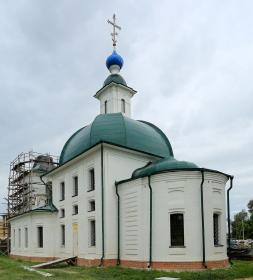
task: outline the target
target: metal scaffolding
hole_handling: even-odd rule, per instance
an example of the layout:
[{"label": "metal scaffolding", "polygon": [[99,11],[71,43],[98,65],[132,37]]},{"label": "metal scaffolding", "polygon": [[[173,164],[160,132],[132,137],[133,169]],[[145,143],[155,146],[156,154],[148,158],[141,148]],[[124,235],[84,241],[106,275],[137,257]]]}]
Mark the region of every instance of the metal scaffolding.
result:
[{"label": "metal scaffolding", "polygon": [[10,163],[9,183],[8,188],[8,218],[24,213],[36,208],[35,202],[37,197],[41,195],[48,195],[46,187],[42,181],[40,180],[40,176],[58,166],[58,158],[54,156],[47,154],[41,154],[34,152],[20,153],[15,160]]},{"label": "metal scaffolding", "polygon": [[2,218],[0,220],[0,255],[8,255],[9,249],[9,235],[8,237],[9,233],[9,223],[7,219],[7,215],[5,214],[0,214],[0,215]]}]

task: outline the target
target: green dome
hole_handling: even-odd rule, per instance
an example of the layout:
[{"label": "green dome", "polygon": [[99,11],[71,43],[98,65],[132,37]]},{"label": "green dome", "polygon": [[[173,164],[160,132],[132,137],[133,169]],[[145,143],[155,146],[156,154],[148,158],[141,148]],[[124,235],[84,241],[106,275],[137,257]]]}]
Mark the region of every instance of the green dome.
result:
[{"label": "green dome", "polygon": [[111,76],[110,74],[104,82],[103,86],[104,86],[108,85],[113,82],[117,84],[121,84],[125,86],[127,86],[126,82],[122,76],[118,74],[111,74]]},{"label": "green dome", "polygon": [[143,177],[155,174],[164,171],[169,170],[186,169],[184,170],[190,169],[194,169],[199,168],[196,164],[189,162],[183,161],[179,161],[173,158],[174,157],[170,157],[168,158],[164,158],[155,162],[149,164],[141,168],[135,170],[132,175],[132,178],[136,178]]},{"label": "green dome", "polygon": [[100,142],[105,142],[121,146],[161,157],[173,157],[173,152],[169,141],[163,132],[153,124],[147,122],[134,120],[126,117],[119,113],[115,113],[113,114],[102,114],[97,116],[91,124],[80,129],[70,137],[64,146],[60,156],[59,164],[61,165],[81,154]]}]

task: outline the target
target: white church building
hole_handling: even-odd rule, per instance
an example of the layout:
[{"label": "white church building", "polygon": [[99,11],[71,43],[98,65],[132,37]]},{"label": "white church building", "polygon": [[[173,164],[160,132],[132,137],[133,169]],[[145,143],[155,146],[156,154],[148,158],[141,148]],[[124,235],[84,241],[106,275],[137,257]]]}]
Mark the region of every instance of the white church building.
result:
[{"label": "white church building", "polygon": [[100,103],[100,114],[96,116],[93,122],[82,127],[69,138],[62,149],[58,166],[36,176],[45,184],[43,191],[47,199],[18,215],[12,215],[9,220],[11,227],[11,246],[10,253],[12,257],[37,261],[45,261],[65,257],[77,256],[77,264],[91,266],[112,266],[120,265],[126,267],[164,269],[186,269],[219,268],[228,266],[226,231],[227,226],[226,217],[226,191],[232,187],[233,177],[222,172],[199,167],[192,162],[176,160],[170,142],[164,133],[155,125],[146,121],[138,121],[131,117],[131,103],[136,91],[128,85],[120,74],[123,63],[122,57],[115,51],[106,59],[106,65],[110,72],[103,85],[94,96]]}]

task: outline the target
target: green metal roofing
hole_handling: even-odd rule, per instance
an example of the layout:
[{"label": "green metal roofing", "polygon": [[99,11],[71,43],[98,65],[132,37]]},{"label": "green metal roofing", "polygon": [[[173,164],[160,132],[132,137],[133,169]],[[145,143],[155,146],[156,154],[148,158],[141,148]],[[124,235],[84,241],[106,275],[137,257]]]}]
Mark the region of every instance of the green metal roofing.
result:
[{"label": "green metal roofing", "polygon": [[61,165],[86,151],[93,146],[101,142],[105,142],[121,146],[135,150],[155,155],[161,157],[170,157],[174,155],[169,141],[163,132],[156,126],[150,123],[141,121],[137,121],[124,116],[120,113],[115,113],[113,114],[102,114],[97,116],[91,124],[80,129],[70,137],[64,146],[60,156],[59,164]]},{"label": "green metal roofing", "polygon": [[132,178],[136,178],[143,177],[151,175],[162,172],[163,171],[170,170],[185,169],[189,169],[200,168],[195,164],[190,162],[184,161],[179,161],[172,157],[167,157],[169,158],[164,158],[155,162],[149,164],[141,168],[135,170],[132,175]]},{"label": "green metal roofing", "polygon": [[109,85],[109,84],[113,82],[119,84],[123,84],[121,85],[127,86],[126,82],[122,76],[118,74],[112,74],[108,76],[104,82],[103,86]]},{"label": "green metal roofing", "polygon": [[30,211],[33,212],[56,212],[58,211],[56,207],[52,204],[44,206],[43,206],[36,208]]}]

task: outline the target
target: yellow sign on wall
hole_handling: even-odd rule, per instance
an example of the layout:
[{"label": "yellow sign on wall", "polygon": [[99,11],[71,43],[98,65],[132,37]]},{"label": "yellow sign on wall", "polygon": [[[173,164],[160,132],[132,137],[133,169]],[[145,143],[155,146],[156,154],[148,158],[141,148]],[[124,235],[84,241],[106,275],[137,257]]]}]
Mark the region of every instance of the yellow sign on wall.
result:
[{"label": "yellow sign on wall", "polygon": [[77,223],[73,223],[72,226],[72,228],[73,232],[77,232],[78,230],[78,224]]}]

